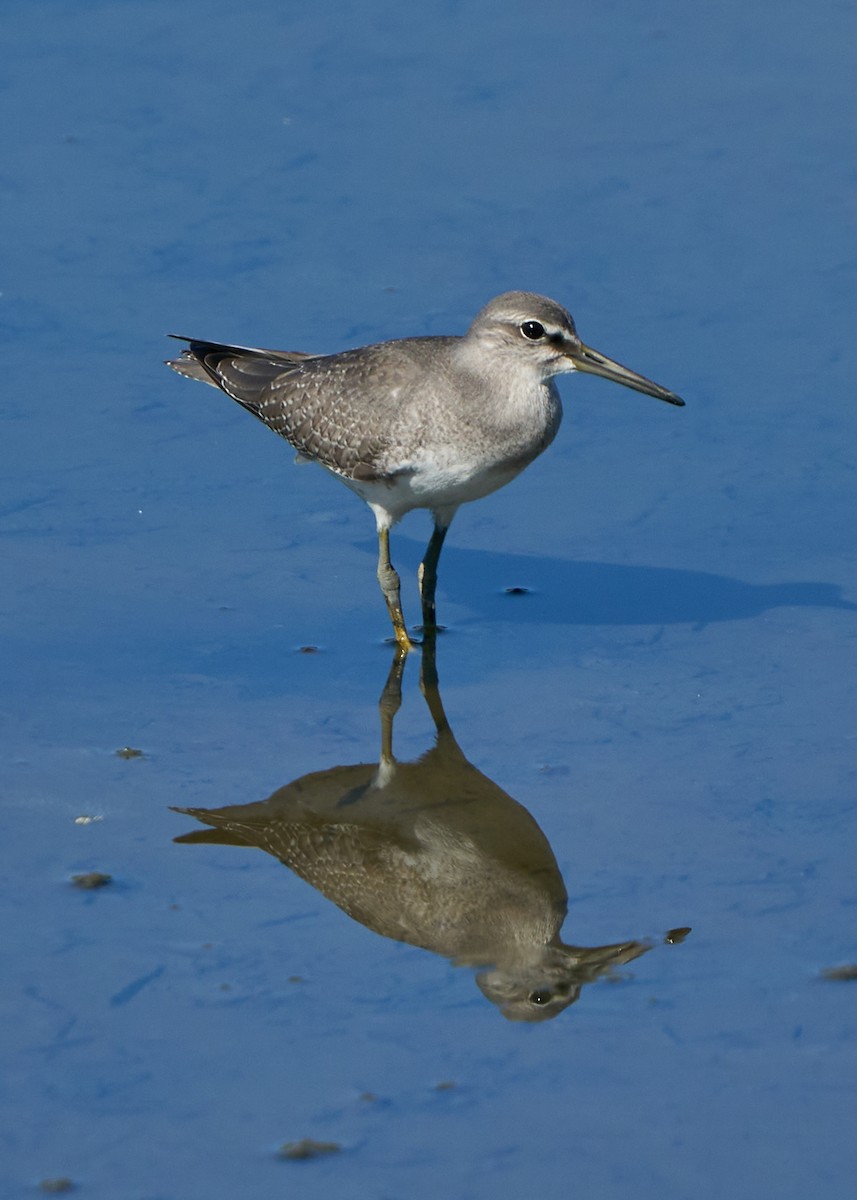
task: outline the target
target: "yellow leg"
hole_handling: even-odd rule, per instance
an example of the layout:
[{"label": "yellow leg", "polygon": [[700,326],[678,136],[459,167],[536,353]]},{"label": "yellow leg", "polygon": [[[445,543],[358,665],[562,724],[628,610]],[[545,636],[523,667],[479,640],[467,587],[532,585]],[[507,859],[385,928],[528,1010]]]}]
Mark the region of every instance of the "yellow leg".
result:
[{"label": "yellow leg", "polygon": [[379,553],[377,576],[393,625],[396,640],[403,651],[408,652],[414,647],[408,635],[401,606],[399,577],[391,563],[389,549],[389,527],[378,529]]}]

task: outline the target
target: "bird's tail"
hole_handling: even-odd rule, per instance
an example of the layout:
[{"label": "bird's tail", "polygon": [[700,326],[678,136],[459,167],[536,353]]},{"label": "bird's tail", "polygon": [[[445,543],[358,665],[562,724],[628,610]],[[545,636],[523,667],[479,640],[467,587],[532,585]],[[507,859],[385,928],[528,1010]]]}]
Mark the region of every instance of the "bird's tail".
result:
[{"label": "bird's tail", "polygon": [[317,356],[295,351],[276,351],[217,343],[175,335],[169,335],[189,344],[180,357],[165,361],[167,365],[181,375],[216,386],[247,408],[256,413],[261,392],[275,379],[297,368],[304,362]]}]

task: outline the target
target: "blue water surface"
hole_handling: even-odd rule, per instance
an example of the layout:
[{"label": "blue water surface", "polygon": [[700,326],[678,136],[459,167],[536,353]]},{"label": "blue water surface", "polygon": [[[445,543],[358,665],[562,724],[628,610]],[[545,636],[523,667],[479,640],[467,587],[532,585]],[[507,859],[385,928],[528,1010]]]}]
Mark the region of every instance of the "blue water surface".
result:
[{"label": "blue water surface", "polygon": [[[689,5],[672,0],[524,4],[478,0],[412,6],[377,0],[310,6],[287,1],[6,0],[0,18],[3,399],[0,405],[2,915],[0,1197],[27,1197],[63,1178],[92,1200],[228,1200],[305,1192],[323,1200],[587,1194],[600,1200],[748,1200],[854,1196],[857,982],[824,973],[857,963],[857,683],[855,242],[857,10],[836,0]],[[363,505],[222,396],[166,372],[167,333],[324,352],[397,336],[461,332],[489,297],[514,287],[538,290],[569,306],[585,341],[685,396],[683,411],[587,377],[562,380],[567,418],[553,447],[512,486],[459,513],[440,564],[439,698],[462,758],[428,759],[440,719],[420,695],[420,654],[406,663],[393,733],[397,808],[379,815],[365,805],[391,706],[377,707],[394,655],[375,575],[373,520]],[[475,906],[507,879],[485,913],[538,912],[574,947],[639,946],[567,987],[550,1020],[509,1020],[483,978],[503,954],[451,939],[461,887]],[[396,879],[333,903],[390,850],[425,872],[421,926]],[[268,797],[316,789],[335,767],[356,769],[303,808],[299,863],[292,821],[247,834]],[[418,612],[415,573],[430,526],[418,513],[392,534],[410,619]],[[229,809],[233,828],[218,838],[175,809]],[[310,1137],[340,1150],[305,1162],[279,1158],[280,1146]],[[77,889],[71,877],[96,870],[112,877],[102,889]]]}]

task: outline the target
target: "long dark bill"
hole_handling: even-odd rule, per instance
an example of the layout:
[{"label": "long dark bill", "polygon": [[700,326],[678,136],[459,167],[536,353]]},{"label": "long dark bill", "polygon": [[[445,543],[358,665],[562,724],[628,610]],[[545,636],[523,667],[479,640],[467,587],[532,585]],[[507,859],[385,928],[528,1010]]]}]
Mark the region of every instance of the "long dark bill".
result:
[{"label": "long dark bill", "polygon": [[677,406],[684,406],[686,402],[676,394],[580,342],[579,347],[567,352],[575,367],[579,371],[596,375]]}]

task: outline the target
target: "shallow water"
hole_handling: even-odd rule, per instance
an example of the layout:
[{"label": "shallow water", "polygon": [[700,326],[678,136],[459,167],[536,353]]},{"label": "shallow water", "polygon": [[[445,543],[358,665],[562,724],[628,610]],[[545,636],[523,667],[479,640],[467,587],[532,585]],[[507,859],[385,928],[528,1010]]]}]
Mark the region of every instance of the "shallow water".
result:
[{"label": "shallow water", "polygon": [[[7,342],[5,399],[0,410],[3,673],[2,717],[3,947],[0,1196],[32,1196],[42,1181],[70,1179],[81,1196],[208,1200],[305,1187],[318,1196],[488,1197],[566,1191],[667,1200],[854,1194],[855,982],[824,973],[857,962],[854,879],[857,595],[852,225],[854,14],[834,4],[729,6],[714,12],[622,2],[590,8],[470,3],[411,12],[382,2],[311,11],[268,3],[167,5],[5,5],[3,202],[7,245],[0,311]],[[436,695],[429,661],[412,654],[398,683],[375,571],[371,515],[352,497],[217,394],[168,374],[166,331],[326,351],[390,336],[460,331],[491,294],[529,286],[569,304],[585,340],[686,396],[682,412],[591,379],[562,380],[567,419],[553,448],[513,485],[458,515],[441,561]],[[393,534],[410,617],[427,523],[415,515]],[[308,1138],[340,1149],[302,1163],[278,1157],[280,1146]],[[233,825],[217,838],[200,810],[226,810]],[[103,888],[76,888],[71,877],[95,870],[111,877]]]}]

